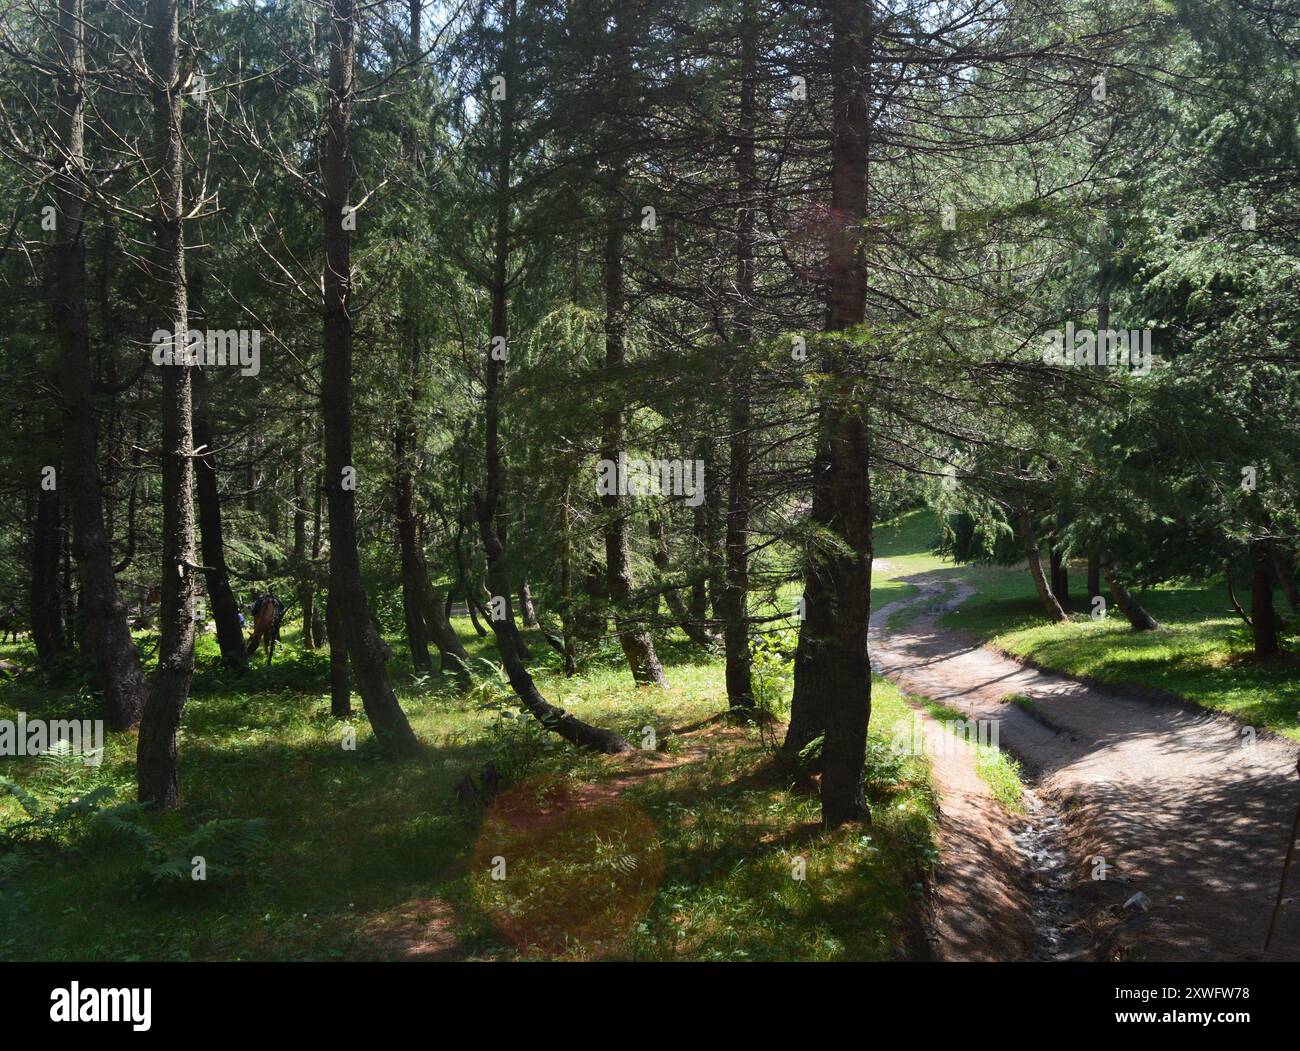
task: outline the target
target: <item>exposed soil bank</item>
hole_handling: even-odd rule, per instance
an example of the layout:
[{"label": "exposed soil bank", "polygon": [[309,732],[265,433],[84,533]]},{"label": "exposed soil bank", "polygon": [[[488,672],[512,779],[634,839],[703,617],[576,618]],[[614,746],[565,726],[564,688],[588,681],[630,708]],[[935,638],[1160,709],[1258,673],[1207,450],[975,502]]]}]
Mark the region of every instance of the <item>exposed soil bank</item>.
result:
[{"label": "exposed soil bank", "polygon": [[[974,591],[964,584],[901,631],[882,636],[890,606],[872,617],[872,663],[905,691],[935,699],[973,719],[998,720],[1000,742],[1037,778],[1037,796],[1060,817],[1065,860],[1056,877],[1089,929],[1100,958],[1169,960],[1300,959],[1300,899],[1287,906],[1271,954],[1262,952],[1282,861],[1300,792],[1294,743],[1265,733],[1251,734],[1229,718],[1180,706],[1152,704],[1019,664],[936,622]],[[952,894],[965,890],[970,914],[996,918],[1005,905],[958,865]],[[991,816],[950,812],[953,823],[999,821],[1009,833],[1017,824],[998,808]],[[934,603],[941,586],[923,574],[906,579],[923,590],[909,601]],[[1067,923],[1067,944],[1059,955],[1040,944],[1033,954],[1062,959],[1077,951],[1078,930]],[[1020,874],[1031,885],[1042,876],[1023,855]],[[1002,701],[1010,693],[1032,698],[1033,712]],[[1149,899],[1148,909],[1122,907],[1139,890]]]}]

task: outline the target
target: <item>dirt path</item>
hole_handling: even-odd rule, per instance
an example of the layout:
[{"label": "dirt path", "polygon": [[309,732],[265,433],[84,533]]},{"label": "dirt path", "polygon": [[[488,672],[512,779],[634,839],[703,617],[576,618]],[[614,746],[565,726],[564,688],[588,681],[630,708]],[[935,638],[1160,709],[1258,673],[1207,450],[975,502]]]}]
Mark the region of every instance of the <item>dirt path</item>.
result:
[{"label": "dirt path", "polygon": [[[965,584],[939,601],[943,589],[925,574],[905,579],[923,590],[906,601],[932,605],[905,629],[885,634],[884,623],[900,602],[876,611],[871,626],[873,666],[905,690],[937,700],[976,719],[997,720],[1001,745],[1018,757],[1037,780],[1037,791],[1064,819],[1077,908],[1093,929],[1101,957],[1164,960],[1261,959],[1282,857],[1300,795],[1295,742],[1260,733],[1252,743],[1238,723],[1220,716],[1126,698],[1022,665],[937,624],[939,617],[975,592]],[[1300,960],[1300,888],[1294,882],[1270,958]],[[972,828],[977,849],[989,816],[977,810],[949,815],[954,825]],[[1006,901],[984,901],[979,882],[970,883],[976,910],[996,923]],[[1013,692],[1033,699],[1033,712],[1002,701]],[[1148,909],[1122,907],[1139,890],[1149,899]],[[1098,859],[1105,859],[1106,879],[1093,879]]]}]

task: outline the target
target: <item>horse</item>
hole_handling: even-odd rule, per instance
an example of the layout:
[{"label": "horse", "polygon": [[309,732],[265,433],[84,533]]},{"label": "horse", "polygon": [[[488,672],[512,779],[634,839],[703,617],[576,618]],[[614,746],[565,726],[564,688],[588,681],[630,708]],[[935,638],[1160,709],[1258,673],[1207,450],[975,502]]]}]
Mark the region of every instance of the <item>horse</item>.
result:
[{"label": "horse", "polygon": [[268,665],[271,661],[275,643],[279,638],[279,630],[285,607],[270,592],[259,594],[255,599],[252,607],[253,619],[253,626],[247,649],[248,656],[254,655],[260,642],[265,651]]}]

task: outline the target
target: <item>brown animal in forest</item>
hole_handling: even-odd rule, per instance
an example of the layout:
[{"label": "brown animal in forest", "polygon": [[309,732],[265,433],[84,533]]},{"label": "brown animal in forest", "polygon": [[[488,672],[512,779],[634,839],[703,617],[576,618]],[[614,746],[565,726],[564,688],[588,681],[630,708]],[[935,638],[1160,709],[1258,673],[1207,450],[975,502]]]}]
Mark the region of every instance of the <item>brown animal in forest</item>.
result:
[{"label": "brown animal in forest", "polygon": [[253,605],[253,625],[247,651],[250,656],[255,653],[259,644],[263,647],[269,665],[279,633],[279,629],[283,608],[270,593],[258,596]]}]

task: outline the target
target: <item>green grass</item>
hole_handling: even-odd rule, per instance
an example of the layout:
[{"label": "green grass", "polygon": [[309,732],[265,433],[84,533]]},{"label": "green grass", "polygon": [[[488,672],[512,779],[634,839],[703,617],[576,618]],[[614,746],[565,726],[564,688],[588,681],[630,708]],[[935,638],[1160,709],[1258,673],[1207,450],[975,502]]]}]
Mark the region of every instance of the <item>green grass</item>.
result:
[{"label": "green grass", "polygon": [[[816,797],[773,774],[767,741],[758,730],[736,729],[669,739],[670,752],[702,746],[703,758],[637,783],[618,812],[597,811],[598,828],[552,826],[553,835],[515,841],[505,882],[489,884],[493,828],[482,807],[454,802],[454,783],[492,758],[516,792],[582,794],[609,772],[610,760],[577,752],[516,713],[508,695],[488,684],[470,700],[393,664],[399,698],[428,749],[422,757],[395,765],[381,759],[362,713],[355,715],[356,751],[342,748],[344,725],[329,714],[327,655],[302,651],[290,631],[274,663],[237,675],[221,669],[212,637],[200,639],[199,666],[179,738],[182,806],[154,828],[177,837],[209,820],[265,818],[268,842],[253,864],[232,880],[150,887],[139,882],[140,849],[125,840],[75,826],[15,851],[0,851],[0,958],[21,960],[246,959],[278,960],[396,958],[400,948],[379,930],[402,910],[439,918],[449,958],[880,959],[903,956],[923,899],[921,886],[933,856],[934,799],[924,761],[890,755],[884,736],[909,709],[891,686],[876,687],[870,771],[874,826],[823,832]],[[540,639],[538,683],[549,698],[583,718],[639,738],[642,727],[681,726],[726,708],[721,664],[671,637],[659,647],[672,685],[662,693],[633,688],[616,644],[597,654],[576,679],[564,680]],[[35,671],[0,686],[0,717],[94,717],[94,700],[84,687],[48,688]],[[134,798],[134,736],[110,733],[102,765],[76,771],[67,796],[108,785],[122,802]],[[561,898],[581,887],[578,926],[562,915],[521,931],[510,915],[535,916],[538,900]],[[50,790],[36,759],[0,760],[0,772],[36,792]],[[767,667],[767,687],[779,713],[788,702],[788,675]],[[490,660],[495,653],[464,624],[457,624],[472,654]],[[0,830],[23,816],[14,799],[0,797]],[[35,663],[25,642],[2,651],[22,664]],[[624,904],[628,887],[641,888],[630,920]],[[800,857],[805,879],[793,878]]]},{"label": "green grass", "polygon": [[[931,554],[937,527],[929,511],[915,511],[877,531],[877,557],[887,559],[888,569],[873,580],[873,603],[914,594],[915,588],[902,578],[924,572],[948,587],[960,579],[978,592],[944,617],[942,622],[1040,666],[1072,675],[1164,691],[1229,714],[1243,722],[1300,740],[1300,661],[1293,655],[1262,663],[1253,658],[1249,631],[1232,610],[1223,580],[1174,582],[1137,593],[1138,600],[1168,629],[1157,633],[1134,633],[1116,609],[1103,621],[1092,621],[1085,595],[1084,564],[1071,565],[1072,618],[1069,624],[1048,624],[1025,567],[955,566]],[[920,610],[898,612],[888,625],[896,630]],[[1294,633],[1288,643],[1297,650]]]},{"label": "green grass", "polygon": [[[1010,812],[1018,814],[1025,812],[1023,797],[1025,787],[1020,764],[1009,754],[997,747],[972,742],[976,772],[986,783],[997,801]],[[969,740],[970,731],[965,724],[967,719],[965,714],[942,704],[926,699],[920,699],[919,703],[923,706],[926,712],[960,738]]]}]

